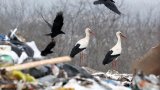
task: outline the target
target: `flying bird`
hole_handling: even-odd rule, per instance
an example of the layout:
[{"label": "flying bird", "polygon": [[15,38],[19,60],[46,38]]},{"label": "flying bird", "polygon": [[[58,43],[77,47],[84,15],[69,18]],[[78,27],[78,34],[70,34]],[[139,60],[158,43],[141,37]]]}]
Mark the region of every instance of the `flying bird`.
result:
[{"label": "flying bird", "polygon": [[103,4],[108,8],[114,12],[120,15],[121,15],[121,13],[118,9],[115,4],[115,1],[111,0],[97,0],[99,1],[94,1],[94,5],[101,4]]},{"label": "flying bird", "polygon": [[51,51],[55,46],[56,42],[52,40],[46,47],[42,52],[41,50],[41,55],[44,56],[45,56],[49,54],[53,53],[53,51]]},{"label": "flying bird", "polygon": [[50,36],[51,36],[52,39],[58,35],[61,34],[66,34],[62,31],[61,30],[64,23],[63,22],[63,12],[59,11],[61,12],[58,12],[55,19],[54,20],[53,25],[52,25],[46,20],[44,18],[41,13],[41,16],[43,19],[51,29],[51,33],[45,35]]},{"label": "flying bird", "polygon": [[114,63],[112,63],[112,68],[114,64],[116,67],[116,62],[113,60],[117,60],[118,58],[118,56],[120,56],[122,50],[121,43],[121,37],[127,38],[125,37],[127,36],[124,36],[119,30],[117,33],[116,31],[116,35],[118,39],[118,40],[115,46],[112,47],[107,53],[103,61],[103,65],[108,64],[113,61],[114,61]]}]

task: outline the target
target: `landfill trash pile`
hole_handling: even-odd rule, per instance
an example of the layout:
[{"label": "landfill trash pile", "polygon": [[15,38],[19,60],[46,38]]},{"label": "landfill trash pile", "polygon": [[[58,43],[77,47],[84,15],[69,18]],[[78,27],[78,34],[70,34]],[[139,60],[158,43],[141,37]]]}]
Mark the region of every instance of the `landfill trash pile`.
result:
[{"label": "landfill trash pile", "polygon": [[150,75],[148,76],[138,72],[138,73],[133,76],[129,74],[121,74],[115,73],[117,74],[110,74],[111,70],[108,71],[110,72],[105,73],[101,72],[93,73],[94,74],[89,74],[86,70],[79,67],[67,64],[62,64],[58,65],[60,66],[56,65],[53,70],[56,68],[58,72],[50,74],[44,76],[39,78],[35,78],[35,77],[28,74],[22,73],[24,72],[13,70],[15,71],[9,72],[7,72],[4,74],[5,71],[1,71],[0,83],[0,88],[7,88],[7,90],[26,90],[24,89],[31,90],[99,90],[97,89],[102,90],[160,90],[160,82],[158,77],[154,75]]},{"label": "landfill trash pile", "polygon": [[19,64],[26,62],[28,59],[33,58],[39,59],[42,58],[41,53],[38,49],[34,41],[28,42],[23,42],[26,40],[24,40],[18,36],[16,34],[17,28],[14,28],[16,29],[10,31],[8,35],[0,34],[0,59],[1,65],[6,64],[8,65]]},{"label": "landfill trash pile", "polygon": [[[88,67],[80,67],[68,64],[62,64],[63,60],[61,59],[66,59],[67,62],[71,59],[68,57],[61,57],[53,59],[45,60],[40,61],[42,60],[40,59],[44,59],[37,47],[34,41],[30,42],[24,42],[24,40],[20,39],[16,34],[17,29],[14,29],[7,35],[0,34],[0,86],[0,90],[160,90],[160,82],[159,77],[152,74],[148,75],[148,76],[143,74],[142,72],[137,72],[135,75],[131,74],[121,74],[114,70],[108,70],[108,72],[102,72],[92,69]],[[29,63],[27,63],[31,60],[33,62]],[[57,64],[52,64],[55,63]]]},{"label": "landfill trash pile", "polygon": [[152,74],[148,75],[149,76],[143,75],[143,73],[139,71],[134,77],[132,81],[132,86],[133,90],[160,90],[160,78]]}]

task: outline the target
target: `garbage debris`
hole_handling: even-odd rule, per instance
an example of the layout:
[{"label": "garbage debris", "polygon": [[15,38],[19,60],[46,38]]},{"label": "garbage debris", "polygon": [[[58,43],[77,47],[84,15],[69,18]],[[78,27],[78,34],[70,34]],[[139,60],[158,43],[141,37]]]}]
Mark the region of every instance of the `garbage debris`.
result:
[{"label": "garbage debris", "polygon": [[[148,76],[144,75],[140,73],[135,74],[134,76],[129,74],[125,74],[115,73],[117,74],[110,73],[108,72],[112,72],[110,70],[106,73],[102,72],[90,74],[82,68],[80,67],[77,68],[77,66],[71,65],[72,69],[73,67],[78,73],[72,76],[69,76],[67,73],[67,77],[58,77],[53,74],[45,75],[43,77],[37,78],[33,78],[35,77],[28,75],[30,74],[25,74],[19,71],[13,71],[9,73],[11,74],[7,74],[9,79],[5,79],[8,77],[3,75],[5,74],[1,74],[0,80],[1,86],[0,84],[0,88],[4,87],[6,88],[7,86],[4,86],[4,83],[7,84],[11,85],[7,87],[9,88],[18,88],[23,88],[22,90],[25,88],[31,88],[34,90],[99,90],[97,89],[102,90],[159,90],[160,86],[160,82],[157,76],[156,76],[152,74]],[[59,68],[59,72],[61,69],[65,70],[61,67],[64,65],[65,67],[67,66],[71,67],[68,64],[64,64],[59,66],[58,65],[57,63],[57,68]],[[83,69],[86,73],[81,72],[79,68]],[[35,81],[35,83],[28,83],[31,81]],[[102,74],[106,77],[101,77],[101,75]],[[24,87],[19,87],[22,85],[22,83]],[[68,73],[67,71],[64,72]],[[71,73],[70,70],[69,73]],[[89,74],[89,76],[85,76],[88,75]],[[21,84],[20,82],[21,80]]]},{"label": "garbage debris", "polygon": [[7,58],[5,58],[2,60],[0,61],[2,61],[13,64],[20,64],[25,62],[23,61],[25,61],[29,58],[36,58],[40,57],[41,59],[41,56],[37,56],[41,54],[37,54],[37,52],[41,52],[37,49],[36,45],[34,45],[34,42],[30,42],[33,44],[31,44],[28,42],[22,42],[24,41],[20,39],[16,34],[17,29],[16,27],[13,31],[11,30],[8,35],[5,35],[1,34],[0,37],[0,56],[1,54],[3,59],[3,57],[7,57],[2,55],[7,55],[9,58],[9,56],[13,59],[11,60],[7,60]]},{"label": "garbage debris", "polygon": [[15,70],[9,73],[9,77],[15,80],[22,80],[28,82],[32,82],[36,81],[35,78],[28,74],[25,74],[20,71]]},{"label": "garbage debris", "polygon": [[133,90],[160,90],[160,81],[157,76],[156,76],[152,74],[149,75],[149,76],[142,74],[144,73],[140,71],[138,72],[137,73],[134,77],[132,81],[132,86]]},{"label": "garbage debris", "polygon": [[[6,35],[0,34],[0,90],[54,90],[160,90],[160,78],[157,76],[153,74],[146,75],[141,72],[137,72],[133,75],[134,74],[122,74],[117,71],[113,70],[108,70],[107,72],[103,72],[92,69],[88,67],[81,67],[73,65],[68,64],[64,64],[61,62],[71,61],[72,58],[68,56],[46,59],[42,56],[34,41],[28,42],[27,42],[16,35],[17,28],[15,29],[10,31],[8,35]],[[29,59],[33,59],[32,60],[32,62],[29,62]],[[43,60],[33,60],[34,59],[43,59]]]}]

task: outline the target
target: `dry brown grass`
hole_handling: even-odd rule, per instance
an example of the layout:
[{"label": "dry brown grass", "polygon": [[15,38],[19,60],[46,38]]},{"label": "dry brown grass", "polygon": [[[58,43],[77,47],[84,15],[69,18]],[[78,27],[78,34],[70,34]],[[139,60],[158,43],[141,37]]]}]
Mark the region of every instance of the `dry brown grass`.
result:
[{"label": "dry brown grass", "polygon": [[158,46],[153,47],[142,57],[141,57],[135,61],[132,65],[132,70],[134,73],[135,69],[137,70],[141,70],[146,74],[153,74],[160,75],[160,44],[156,45]]}]

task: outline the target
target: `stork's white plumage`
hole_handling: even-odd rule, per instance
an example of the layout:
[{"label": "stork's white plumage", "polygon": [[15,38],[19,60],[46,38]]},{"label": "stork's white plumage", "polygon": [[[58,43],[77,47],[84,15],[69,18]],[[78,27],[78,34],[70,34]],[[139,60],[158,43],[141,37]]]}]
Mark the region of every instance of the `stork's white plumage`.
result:
[{"label": "stork's white plumage", "polygon": [[116,35],[118,39],[118,40],[115,46],[110,49],[106,55],[103,61],[103,65],[108,64],[113,61],[113,60],[118,58],[118,56],[120,56],[122,50],[121,43],[121,37],[125,37],[119,30],[116,34]]},{"label": "stork's white plumage", "polygon": [[114,52],[110,55],[114,55],[121,54],[122,49],[121,44],[121,39],[120,35],[121,37],[121,32],[120,31],[116,33],[116,35],[118,40],[115,46],[110,49],[110,51],[112,51]]},{"label": "stork's white plumage", "polygon": [[86,36],[78,41],[73,48],[70,54],[70,55],[72,58],[77,54],[87,48],[87,47],[89,43],[90,37],[90,33],[92,33],[91,29],[90,28],[86,28],[85,30]]}]

